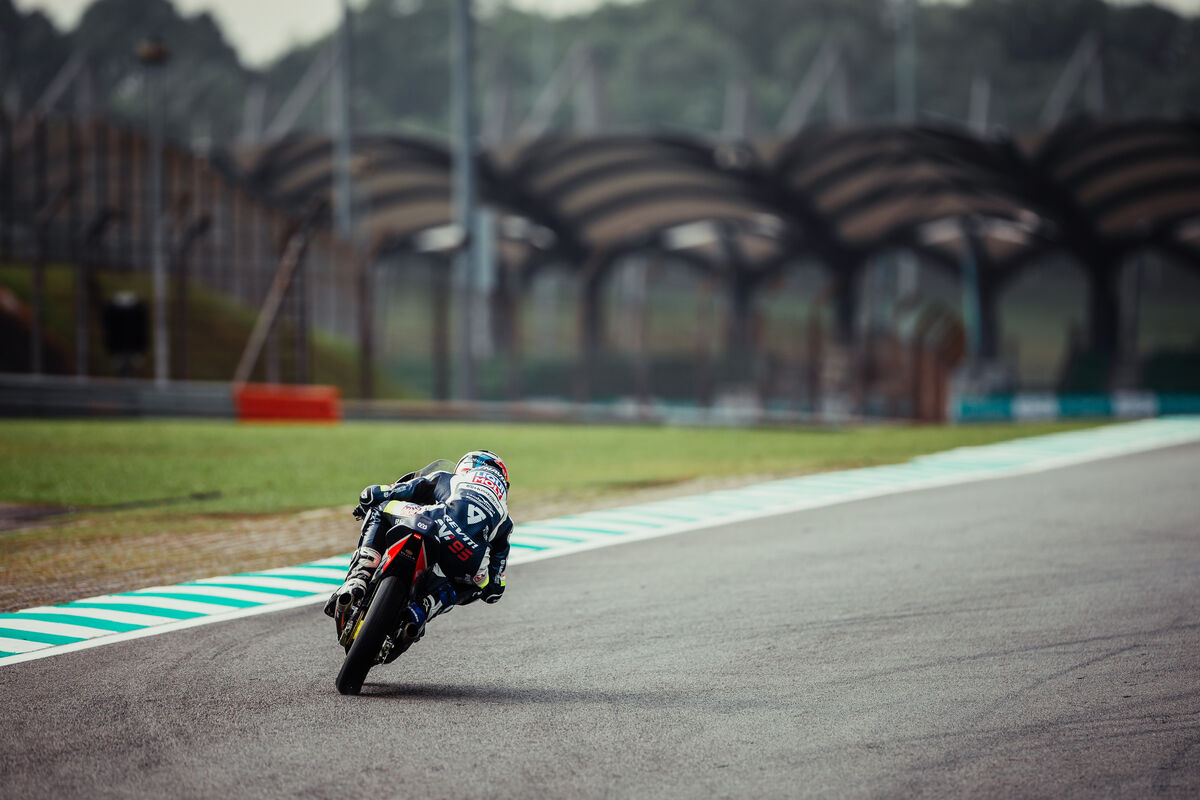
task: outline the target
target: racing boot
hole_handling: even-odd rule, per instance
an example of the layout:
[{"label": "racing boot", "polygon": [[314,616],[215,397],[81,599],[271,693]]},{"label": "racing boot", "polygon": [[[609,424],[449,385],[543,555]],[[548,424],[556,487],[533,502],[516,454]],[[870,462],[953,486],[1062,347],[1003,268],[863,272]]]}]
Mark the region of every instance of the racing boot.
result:
[{"label": "racing boot", "polygon": [[408,606],[405,613],[404,636],[415,641],[423,636],[426,624],[435,616],[448,610],[454,606],[458,599],[458,594],[453,585],[448,580],[443,580],[432,587],[426,596]]},{"label": "racing boot", "polygon": [[345,582],[331,596],[325,605],[324,612],[331,617],[348,607],[351,603],[365,596],[368,581],[373,571],[381,562],[381,555],[378,551],[368,547],[361,547],[354,553]]}]

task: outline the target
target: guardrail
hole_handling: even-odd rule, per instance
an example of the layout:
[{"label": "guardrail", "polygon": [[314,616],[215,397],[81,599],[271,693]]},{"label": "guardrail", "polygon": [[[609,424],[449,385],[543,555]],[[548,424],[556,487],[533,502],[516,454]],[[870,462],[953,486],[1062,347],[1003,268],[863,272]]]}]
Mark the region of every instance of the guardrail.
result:
[{"label": "guardrail", "polygon": [[146,380],[91,378],[84,380],[66,376],[0,374],[0,415],[9,416],[62,417],[101,416],[140,417],[234,417],[234,405],[229,383],[221,382],[172,382],[163,387]]},{"label": "guardrail", "polygon": [[[782,408],[765,408],[750,402],[721,402],[707,406],[657,402],[641,403],[631,399],[583,404],[553,399],[531,399],[517,403],[480,401],[472,402],[402,401],[341,399],[341,418],[351,420],[450,420],[510,422],[668,424],[705,426],[792,425],[850,424],[865,421],[842,407],[827,407],[814,412]],[[0,373],[0,416],[41,417],[184,417],[239,418],[235,384],[225,382],[172,381],[164,387],[147,380],[24,375]],[[1120,392],[1102,395],[1057,395],[1043,392],[988,396],[959,395],[949,400],[948,419],[954,423],[1075,418],[1135,418],[1177,414],[1200,414],[1200,395]],[[278,391],[304,394],[321,388],[280,386]],[[332,401],[322,394],[325,405]]]},{"label": "guardrail", "polygon": [[[340,399],[341,418],[352,420],[441,420],[566,423],[628,423],[733,426],[768,424],[832,424],[859,421],[840,407],[831,407],[814,413],[783,408],[762,408],[754,403],[731,401],[705,406],[657,402],[641,403],[631,399],[583,404],[553,399],[532,399],[520,402],[401,401]],[[239,412],[237,384],[222,382],[174,381],[162,387],[150,380],[98,378],[83,380],[68,376],[0,373],[0,416],[41,417],[115,416],[249,418]],[[276,386],[273,395],[311,393],[315,387]]]}]

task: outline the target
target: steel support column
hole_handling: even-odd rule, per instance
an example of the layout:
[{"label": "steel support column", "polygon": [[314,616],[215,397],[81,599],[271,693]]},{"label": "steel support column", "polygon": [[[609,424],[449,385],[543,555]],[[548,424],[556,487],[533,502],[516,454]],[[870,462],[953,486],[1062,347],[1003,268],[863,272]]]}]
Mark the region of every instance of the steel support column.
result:
[{"label": "steel support column", "polygon": [[601,287],[602,283],[598,271],[585,270],[585,275],[581,278],[580,291],[579,338],[580,360],[576,383],[576,401],[582,403],[589,403],[596,383],[595,379],[603,343],[603,321]]},{"label": "steel support column", "polygon": [[451,274],[452,264],[442,258],[435,258],[431,263],[431,292],[432,328],[430,332],[432,340],[431,352],[431,365],[434,399],[447,402],[450,398],[450,376],[449,367],[451,355],[450,348],[451,337],[450,320]]},{"label": "steel support column", "polygon": [[474,163],[475,123],[472,71],[474,62],[472,0],[453,0],[451,7],[451,20],[454,45],[451,100],[456,142],[454,156],[453,191],[455,221],[466,234],[466,242],[458,256],[459,288],[459,370],[456,395],[462,400],[473,400],[475,395],[474,314],[479,283],[478,242],[473,241],[476,231],[475,167]]},{"label": "steel support column", "polygon": [[1118,355],[1119,347],[1120,317],[1120,304],[1117,285],[1118,268],[1109,261],[1092,265],[1088,272],[1089,346],[1093,352],[1113,358]]},{"label": "steel support column", "polygon": [[48,208],[48,190],[46,128],[44,120],[37,118],[33,134],[33,209],[35,217],[34,224],[34,256],[32,268],[30,342],[31,373],[41,375],[44,371],[43,335],[45,290],[45,264],[47,256],[48,236],[46,229],[50,212]]},{"label": "steel support column", "polygon": [[858,290],[861,277],[861,267],[842,267],[834,269],[833,278],[834,325],[834,340],[837,345],[848,348],[853,345],[855,323],[858,307]]}]

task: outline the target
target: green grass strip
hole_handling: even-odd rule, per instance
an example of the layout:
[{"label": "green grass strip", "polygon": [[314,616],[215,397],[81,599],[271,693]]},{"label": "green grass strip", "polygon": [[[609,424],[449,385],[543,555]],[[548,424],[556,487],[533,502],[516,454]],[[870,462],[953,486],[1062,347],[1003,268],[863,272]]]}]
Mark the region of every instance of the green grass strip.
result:
[{"label": "green grass strip", "polygon": [[801,473],[899,462],[926,453],[1084,427],[1076,422],[966,426],[865,426],[834,430],[795,428],[730,429],[659,426],[395,422],[348,422],[334,426],[243,424],[221,420],[0,420],[0,501],[93,508],[143,505],[159,514],[168,507],[171,514],[272,513],[352,504],[364,485],[388,481],[436,458],[456,459],[464,452],[484,446],[504,456],[514,480],[509,504],[519,520],[521,505],[551,498],[593,499],[649,486],[670,486],[703,477]]},{"label": "green grass strip", "polygon": [[90,627],[118,632],[123,632],[141,629],[147,626],[66,614],[60,614],[45,612],[0,613],[0,620],[7,619],[26,619],[75,625],[83,627]]}]

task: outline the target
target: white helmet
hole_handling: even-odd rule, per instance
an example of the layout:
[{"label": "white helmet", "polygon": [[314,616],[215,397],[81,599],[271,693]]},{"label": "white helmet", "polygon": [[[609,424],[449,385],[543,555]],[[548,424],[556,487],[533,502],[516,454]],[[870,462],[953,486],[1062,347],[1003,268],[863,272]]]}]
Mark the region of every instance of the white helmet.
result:
[{"label": "white helmet", "polygon": [[461,475],[471,470],[483,465],[491,466],[499,471],[503,475],[506,490],[509,486],[509,474],[506,466],[499,456],[489,450],[476,450],[465,454],[460,460],[456,466],[454,474]]}]

